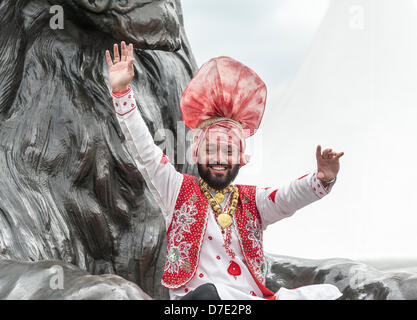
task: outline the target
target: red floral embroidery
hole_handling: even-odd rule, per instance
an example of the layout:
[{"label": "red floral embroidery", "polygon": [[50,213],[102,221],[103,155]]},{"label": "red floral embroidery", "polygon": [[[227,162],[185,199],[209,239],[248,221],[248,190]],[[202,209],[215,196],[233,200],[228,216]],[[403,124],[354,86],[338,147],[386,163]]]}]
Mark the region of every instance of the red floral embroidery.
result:
[{"label": "red floral embroidery", "polygon": [[222,258],[219,256],[215,257],[219,260]]},{"label": "red floral embroidery", "polygon": [[231,232],[232,232],[230,227],[226,228],[227,231],[224,230],[226,229],[222,229],[221,232],[224,239],[224,242],[223,246],[226,250],[230,257],[233,259],[235,258],[236,254],[230,246],[231,244]]},{"label": "red floral embroidery", "polygon": [[236,262],[232,261],[231,261],[230,265],[227,271],[228,271],[229,274],[236,277],[240,275],[241,275],[241,270],[239,266]]},{"label": "red floral embroidery", "polygon": [[212,236],[209,236],[208,239],[211,240],[213,239]]},{"label": "red floral embroidery", "polygon": [[202,278],[204,277],[204,274],[202,273],[200,273],[199,277]]}]

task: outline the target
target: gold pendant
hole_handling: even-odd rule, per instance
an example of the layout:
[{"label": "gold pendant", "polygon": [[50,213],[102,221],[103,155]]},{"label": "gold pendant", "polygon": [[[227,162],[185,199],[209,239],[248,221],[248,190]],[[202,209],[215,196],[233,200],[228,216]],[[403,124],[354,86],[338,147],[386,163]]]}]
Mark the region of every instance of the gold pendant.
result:
[{"label": "gold pendant", "polygon": [[220,214],[217,219],[218,223],[222,228],[226,228],[230,226],[232,223],[232,219],[230,215],[228,214],[223,214],[225,213],[221,214]]},{"label": "gold pendant", "polygon": [[215,196],[215,200],[220,204],[224,201],[225,197],[224,194],[220,193],[216,193]]}]

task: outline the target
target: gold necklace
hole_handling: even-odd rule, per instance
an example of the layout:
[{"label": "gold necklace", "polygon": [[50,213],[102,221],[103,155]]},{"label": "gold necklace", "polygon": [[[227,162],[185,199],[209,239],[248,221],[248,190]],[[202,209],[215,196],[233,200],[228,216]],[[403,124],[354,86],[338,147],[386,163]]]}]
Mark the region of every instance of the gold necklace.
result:
[{"label": "gold necklace", "polygon": [[230,185],[222,190],[218,190],[211,187],[205,181],[201,179],[200,182],[203,186],[203,187],[207,189],[215,194],[215,199],[219,204],[223,203],[223,202],[225,198],[225,194],[233,191],[234,190],[232,185]]},{"label": "gold necklace", "polygon": [[200,188],[202,192],[215,212],[218,214],[217,221],[219,225],[223,228],[227,228],[231,225],[233,221],[232,216],[235,212],[238,200],[239,195],[238,188],[232,185],[222,190],[222,191],[226,189],[231,188],[229,192],[233,192],[232,196],[232,200],[229,208],[225,214],[216,200],[209,192],[209,187],[206,182],[200,179]]}]

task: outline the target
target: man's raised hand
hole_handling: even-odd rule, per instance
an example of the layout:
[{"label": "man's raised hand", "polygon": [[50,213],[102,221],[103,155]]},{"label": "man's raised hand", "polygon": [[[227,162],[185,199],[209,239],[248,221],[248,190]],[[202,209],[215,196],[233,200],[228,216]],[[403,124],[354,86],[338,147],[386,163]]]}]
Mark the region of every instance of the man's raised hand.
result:
[{"label": "man's raised hand", "polygon": [[130,43],[127,49],[126,43],[123,40],[121,43],[121,57],[120,57],[118,45],[114,44],[113,48],[114,56],[114,62],[112,59],[109,50],[106,50],[106,60],[108,65],[109,71],[109,80],[113,91],[121,91],[129,89],[129,85],[134,76],[134,70],[133,65],[135,61],[133,54],[133,45]]},{"label": "man's raised hand", "polygon": [[322,152],[320,144],[317,148],[316,152],[317,166],[318,170],[317,177],[322,181],[329,181],[335,179],[339,171],[340,167],[339,159],[344,155],[344,152],[338,153],[335,152],[331,149],[326,149]]}]

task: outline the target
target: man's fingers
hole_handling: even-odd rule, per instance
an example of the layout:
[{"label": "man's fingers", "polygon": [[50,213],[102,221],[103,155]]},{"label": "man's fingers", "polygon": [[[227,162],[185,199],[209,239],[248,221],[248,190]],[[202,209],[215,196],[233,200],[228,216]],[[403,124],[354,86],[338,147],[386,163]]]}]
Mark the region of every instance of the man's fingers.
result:
[{"label": "man's fingers", "polygon": [[114,55],[114,63],[116,63],[120,62],[120,58],[118,45],[116,44],[115,43],[113,47]]},{"label": "man's fingers", "polygon": [[344,154],[344,152],[342,152],[336,155],[336,159],[340,159]]},{"label": "man's fingers", "polygon": [[113,64],[110,54],[109,50],[106,50],[106,60],[109,68],[110,68],[114,65]]},{"label": "man's fingers", "polygon": [[121,47],[121,51],[122,55],[121,57],[121,61],[126,61],[127,59],[128,53],[126,45],[127,44],[123,41],[122,40]]},{"label": "man's fingers", "polygon": [[133,69],[133,65],[135,61],[135,60],[136,59],[132,58],[129,57],[128,63],[128,67],[129,69]]},{"label": "man's fingers", "polygon": [[316,157],[318,160],[323,159],[333,159],[333,158],[337,159],[341,158],[344,154],[344,152],[337,153],[332,150],[334,149],[328,148],[323,151],[322,152],[322,147],[319,145],[318,144],[316,151]]},{"label": "man's fingers", "polygon": [[133,53],[134,53],[134,49],[133,44],[129,44],[128,49],[128,57],[133,58],[134,58]]},{"label": "man's fingers", "polygon": [[325,149],[322,154],[322,157],[325,159],[329,159],[330,157],[331,149]]},{"label": "man's fingers", "polygon": [[321,145],[318,145],[316,151],[316,158],[319,159],[321,158]]}]

